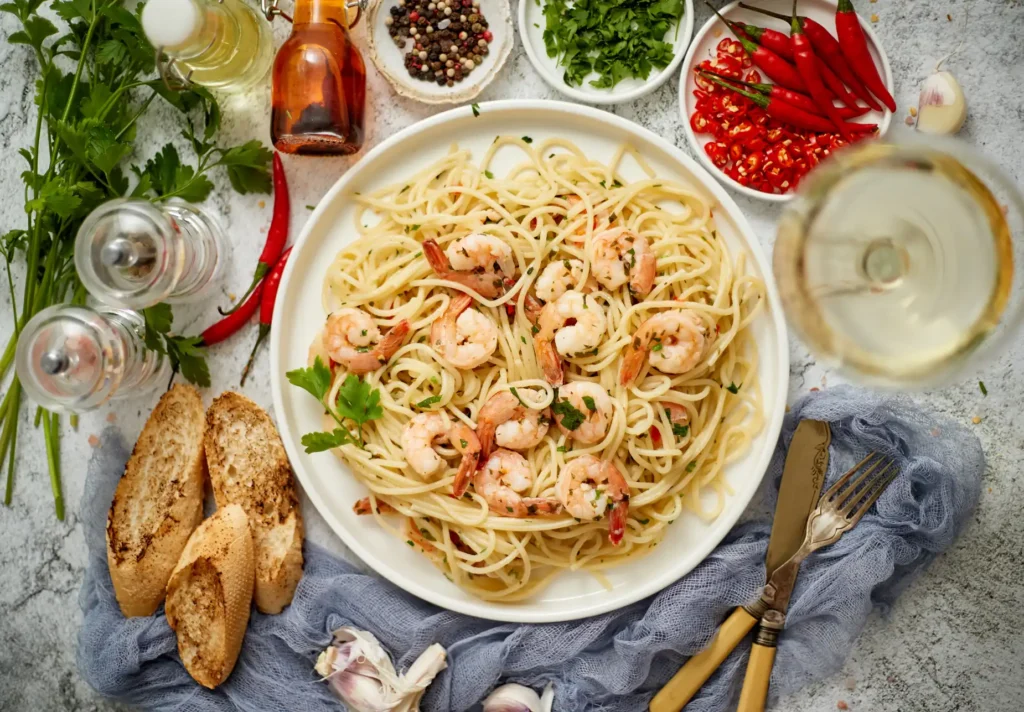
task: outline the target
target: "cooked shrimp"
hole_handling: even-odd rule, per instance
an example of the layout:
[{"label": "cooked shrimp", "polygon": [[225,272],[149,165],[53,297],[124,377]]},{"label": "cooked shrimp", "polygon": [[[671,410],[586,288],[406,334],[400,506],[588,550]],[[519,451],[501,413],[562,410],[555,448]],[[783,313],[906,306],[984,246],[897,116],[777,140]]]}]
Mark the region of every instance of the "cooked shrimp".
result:
[{"label": "cooked shrimp", "polygon": [[666,413],[673,427],[678,426],[686,426],[689,422],[689,413],[684,406],[674,402],[662,401],[660,404]]},{"label": "cooked shrimp", "polygon": [[665,373],[682,374],[694,369],[703,357],[705,349],[705,327],[699,317],[690,310],[675,309],[658,313],[644,321],[635,333],[623,359],[620,371],[620,382],[626,386],[632,385],[642,369],[645,360],[649,358],[652,366]]},{"label": "cooked shrimp", "polygon": [[[353,512],[358,515],[367,515],[372,514],[374,510],[373,503],[370,497],[364,497],[356,502],[353,506]],[[382,515],[396,514],[397,510],[392,506],[383,500],[376,499],[376,512]]]},{"label": "cooked shrimp", "polygon": [[[565,292],[576,288],[583,274],[584,268],[584,263],[578,259],[567,258],[550,262],[542,271],[537,280],[535,289],[537,297],[546,302],[551,302],[562,296]],[[589,293],[596,290],[597,284],[592,275],[579,291]]]},{"label": "cooked shrimp", "polygon": [[[611,397],[599,384],[587,381],[576,381],[559,388],[552,409],[556,415],[555,420],[562,432],[583,444],[593,444],[601,441],[607,433],[614,413]],[[572,409],[583,415],[576,414]]]},{"label": "cooked shrimp", "polygon": [[452,365],[461,369],[472,369],[487,361],[497,348],[498,330],[491,320],[479,311],[469,308],[473,302],[473,298],[465,294],[458,294],[452,300],[442,317],[434,322],[431,329],[431,342],[435,350]]},{"label": "cooked shrimp", "polygon": [[446,461],[433,449],[434,441],[446,441],[452,424],[445,410],[418,414],[411,419],[402,432],[401,440],[403,453],[409,465],[421,476],[428,477],[434,474],[446,465]]},{"label": "cooked shrimp", "polygon": [[536,353],[547,380],[554,385],[561,385],[564,379],[561,356],[582,356],[596,348],[605,332],[605,317],[603,308],[597,300],[578,291],[570,290],[554,301],[547,304],[542,311],[537,325],[538,329],[534,339]]},{"label": "cooked shrimp", "polygon": [[523,450],[531,448],[539,444],[549,430],[549,422],[546,409],[540,411],[531,409],[523,405],[512,392],[504,391],[491,396],[480,410],[477,422],[477,433],[481,446],[481,456],[486,459],[490,454],[495,443],[500,447],[515,450]]},{"label": "cooked shrimp", "polygon": [[398,322],[383,337],[372,317],[364,311],[354,308],[344,308],[329,314],[322,341],[323,349],[332,360],[342,364],[352,373],[359,374],[371,372],[386,364],[391,357],[395,353],[410,330],[409,322],[405,320]]},{"label": "cooked shrimp", "polygon": [[543,309],[544,305],[539,299],[530,294],[526,294],[524,298],[524,313],[530,323],[536,325],[538,322]]},{"label": "cooked shrimp", "polygon": [[549,498],[523,497],[521,493],[525,492],[532,486],[534,477],[528,462],[522,455],[509,450],[497,449],[491,453],[484,465],[474,476],[474,485],[476,492],[484,498],[492,512],[501,516],[520,518],[541,514],[557,513],[561,508],[557,500]]},{"label": "cooked shrimp", "polygon": [[516,265],[511,248],[499,238],[484,234],[474,233],[455,240],[443,251],[436,241],[429,239],[423,242],[424,254],[429,264],[440,278],[458,283],[477,292],[486,298],[491,299],[504,293],[505,281],[514,277]]},{"label": "cooked shrimp", "polygon": [[613,461],[603,461],[591,455],[582,455],[567,463],[561,470],[556,486],[556,494],[566,511],[576,519],[585,520],[600,519],[609,509],[609,541],[614,545],[620,544],[624,535],[628,512],[629,496],[629,485]]},{"label": "cooked shrimp", "polygon": [[628,281],[630,292],[638,296],[647,296],[653,287],[656,271],[656,258],[645,238],[623,228],[615,228],[595,235],[590,244],[590,256],[593,273],[598,282],[607,289],[617,289]]},{"label": "cooked shrimp", "polygon": [[452,486],[454,497],[460,497],[466,491],[472,475],[476,470],[479,462],[481,451],[481,443],[473,429],[463,423],[459,422],[454,425],[449,432],[448,437],[452,445],[462,456],[459,468]]}]

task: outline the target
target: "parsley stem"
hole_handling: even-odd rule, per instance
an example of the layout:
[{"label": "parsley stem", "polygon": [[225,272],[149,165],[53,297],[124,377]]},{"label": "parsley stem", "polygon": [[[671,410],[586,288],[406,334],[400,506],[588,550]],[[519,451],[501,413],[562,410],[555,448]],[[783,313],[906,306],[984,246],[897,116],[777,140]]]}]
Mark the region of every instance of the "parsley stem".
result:
[{"label": "parsley stem", "polygon": [[42,420],[51,486],[57,518],[62,521],[64,520],[64,503],[61,488],[59,458],[59,414],[44,412]]},{"label": "parsley stem", "polygon": [[[68,97],[61,119],[61,123],[66,122],[73,104],[83,69],[87,59],[89,46],[91,41],[100,17],[96,10],[96,1],[92,0],[90,7],[92,15],[92,19],[90,23],[80,51],[80,55],[76,70]],[[51,161],[51,172],[56,161]]]},{"label": "parsley stem", "polygon": [[8,394],[4,399],[3,404],[0,409],[4,423],[3,427],[0,431],[0,467],[5,455],[8,455],[8,469],[4,500],[5,505],[10,505],[13,491],[14,465],[14,455],[16,443],[17,421],[17,416],[20,403],[20,382],[15,378],[12,383]]}]

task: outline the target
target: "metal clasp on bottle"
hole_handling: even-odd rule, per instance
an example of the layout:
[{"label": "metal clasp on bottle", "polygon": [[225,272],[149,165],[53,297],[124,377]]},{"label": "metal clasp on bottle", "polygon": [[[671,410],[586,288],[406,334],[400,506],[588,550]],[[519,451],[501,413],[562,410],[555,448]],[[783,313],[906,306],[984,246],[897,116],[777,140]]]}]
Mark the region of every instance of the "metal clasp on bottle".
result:
[{"label": "metal clasp on bottle", "polygon": [[[261,0],[261,9],[268,21],[272,21],[276,16],[280,16],[291,22],[293,18],[279,8],[279,0]],[[354,28],[361,18],[363,13],[368,8],[369,0],[348,0],[345,4],[346,10],[356,8],[357,10],[355,17],[348,25],[348,29]]]}]

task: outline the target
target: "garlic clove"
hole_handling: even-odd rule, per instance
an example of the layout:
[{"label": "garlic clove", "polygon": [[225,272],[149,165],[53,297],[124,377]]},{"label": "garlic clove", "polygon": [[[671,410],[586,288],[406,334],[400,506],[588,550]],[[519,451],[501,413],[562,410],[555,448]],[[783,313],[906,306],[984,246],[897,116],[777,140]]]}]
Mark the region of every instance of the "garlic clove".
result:
[{"label": "garlic clove", "polygon": [[394,712],[419,712],[419,703],[426,689],[436,675],[447,667],[445,649],[440,645],[435,643],[428,647],[417,659],[401,677],[405,698],[402,704],[396,707]]},{"label": "garlic clove", "polygon": [[960,130],[966,120],[967,108],[965,97],[959,83],[949,71],[941,71],[933,74],[926,79],[922,87],[919,98],[917,128],[920,132],[936,135],[951,135]]},{"label": "garlic clove", "polygon": [[554,697],[554,690],[553,683],[549,682],[542,694],[540,700],[541,712],[552,712]]},{"label": "garlic clove", "polygon": [[483,712],[550,712],[553,698],[553,690],[550,684],[545,690],[545,702],[530,688],[514,683],[509,683],[494,689],[483,702]]}]

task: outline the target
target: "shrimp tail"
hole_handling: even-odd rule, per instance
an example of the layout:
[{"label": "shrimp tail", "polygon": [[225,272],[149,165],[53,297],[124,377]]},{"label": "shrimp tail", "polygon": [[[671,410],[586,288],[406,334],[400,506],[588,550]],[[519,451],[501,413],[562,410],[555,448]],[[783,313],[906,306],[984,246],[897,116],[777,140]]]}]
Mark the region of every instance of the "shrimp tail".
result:
[{"label": "shrimp tail", "polygon": [[539,335],[535,337],[535,350],[546,379],[552,386],[559,386],[563,385],[564,379],[564,372],[561,358],[557,351],[553,341],[548,339],[543,338]]},{"label": "shrimp tail", "polygon": [[630,281],[629,289],[632,294],[639,297],[645,297],[650,293],[653,288],[656,275],[656,258],[652,252],[643,252],[640,256],[634,269]]},{"label": "shrimp tail", "polygon": [[624,386],[632,386],[643,367],[647,356],[646,348],[637,348],[630,344],[624,356],[620,369],[620,383]]},{"label": "shrimp tail", "polygon": [[382,338],[376,347],[375,352],[382,365],[388,361],[401,346],[405,338],[411,330],[410,322],[404,319],[392,327]]},{"label": "shrimp tail", "polygon": [[615,503],[614,509],[611,510],[609,517],[609,540],[612,545],[616,546],[620,545],[624,537],[628,513],[628,496],[622,500]]},{"label": "shrimp tail", "polygon": [[452,271],[452,266],[447,256],[437,242],[432,239],[427,239],[422,244],[424,255],[432,269],[442,278],[447,279]]},{"label": "shrimp tail", "polygon": [[[358,515],[368,515],[374,513],[374,502],[372,502],[370,497],[364,497],[356,502],[353,506],[353,512]],[[375,503],[376,507],[376,513],[383,515],[397,513],[396,509],[383,500],[377,499]]]},{"label": "shrimp tail", "polygon": [[481,443],[476,433],[467,425],[460,423],[452,427],[449,436],[449,440],[454,448],[463,455],[452,487],[454,497],[461,497],[465,492],[473,475],[477,471],[481,454]]},{"label": "shrimp tail", "polygon": [[531,294],[526,294],[524,304],[524,313],[530,323],[537,326],[544,305],[540,300]]}]

